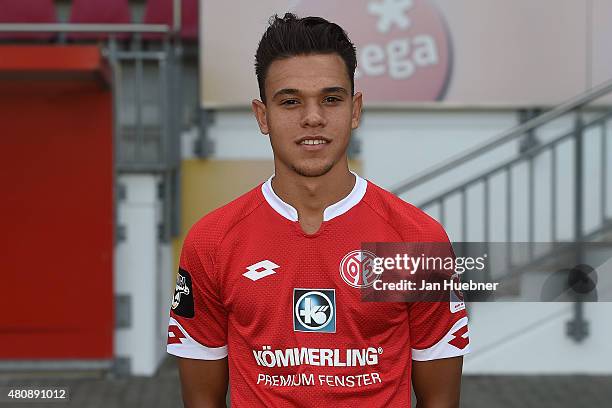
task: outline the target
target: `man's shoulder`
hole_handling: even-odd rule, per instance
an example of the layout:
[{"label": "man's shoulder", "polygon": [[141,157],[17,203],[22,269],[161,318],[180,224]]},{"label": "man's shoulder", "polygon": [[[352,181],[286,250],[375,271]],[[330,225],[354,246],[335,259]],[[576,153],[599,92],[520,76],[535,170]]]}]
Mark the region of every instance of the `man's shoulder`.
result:
[{"label": "man's shoulder", "polygon": [[198,247],[204,247],[209,248],[217,245],[229,231],[233,229],[238,223],[253,213],[264,201],[260,184],[246,193],[205,215],[192,225],[188,233],[185,242],[192,241]]},{"label": "man's shoulder", "polygon": [[389,224],[398,231],[404,241],[408,242],[412,241],[427,242],[444,242],[448,241],[447,235],[440,223],[432,217],[414,205],[400,198],[394,194],[373,183],[368,180],[368,192],[364,198],[367,205]]}]

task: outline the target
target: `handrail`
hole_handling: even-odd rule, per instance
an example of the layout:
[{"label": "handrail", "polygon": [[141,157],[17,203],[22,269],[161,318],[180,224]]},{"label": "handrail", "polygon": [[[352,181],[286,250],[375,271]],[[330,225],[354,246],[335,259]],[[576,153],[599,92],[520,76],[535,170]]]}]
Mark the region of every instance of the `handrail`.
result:
[{"label": "handrail", "polygon": [[[526,159],[526,156],[519,156],[507,160],[488,169],[482,173],[445,190],[424,202],[419,204],[419,208],[426,208],[434,203],[438,202],[443,198],[458,192],[465,188],[489,177]],[[528,155],[535,156],[552,146],[553,147],[563,141],[575,135],[575,130],[572,130],[554,139],[543,144],[538,145],[529,150]],[[612,118],[612,110],[608,113],[598,117],[582,125],[582,130],[604,122],[608,119]]]},{"label": "handrail", "polygon": [[168,34],[172,32],[172,28],[167,25],[161,24],[107,24],[69,23],[0,23],[0,32],[55,32],[61,33],[66,32],[82,32],[95,33],[99,32],[110,33],[155,33]]},{"label": "handrail", "polygon": [[565,114],[583,106],[611,92],[612,92],[612,80],[603,83],[589,90],[526,122],[501,133],[498,137],[467,150],[452,157],[443,163],[431,167],[423,171],[391,188],[392,192],[397,195],[401,194],[458,166],[509,141],[516,139],[528,132]]}]

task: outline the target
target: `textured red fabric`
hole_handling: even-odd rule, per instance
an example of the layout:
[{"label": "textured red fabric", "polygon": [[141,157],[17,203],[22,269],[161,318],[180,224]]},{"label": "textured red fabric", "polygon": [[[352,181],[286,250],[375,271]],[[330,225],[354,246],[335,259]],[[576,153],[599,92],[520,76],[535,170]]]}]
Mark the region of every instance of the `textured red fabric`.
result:
[{"label": "textured red fabric", "polygon": [[[232,405],[240,407],[277,406],[358,406],[389,407],[410,406],[411,349],[427,348],[448,336],[452,325],[465,316],[465,310],[451,314],[448,303],[363,302],[361,289],[350,286],[341,276],[340,267],[343,258],[352,251],[359,250],[364,242],[447,242],[448,238],[440,225],[425,213],[368,181],[365,196],[348,211],[323,223],[315,234],[305,234],[297,222],[283,217],[271,207],[258,187],[227,205],[205,216],[192,227],[185,241],[180,263],[182,268],[190,273],[193,280],[195,317],[187,318],[171,314],[194,340],[206,347],[228,346]],[[335,291],[336,332],[310,332],[295,330],[295,289],[306,289]],[[244,276],[248,267],[264,260],[278,264],[275,273],[254,281]],[[315,359],[295,364],[284,362],[277,352],[286,359],[295,349],[297,353],[313,353]],[[365,363],[346,364],[356,352],[368,357]],[[320,357],[333,354],[333,363]],[[293,379],[293,385],[283,383],[283,379]]]},{"label": "textured red fabric", "polygon": [[[73,0],[72,5],[70,19],[70,23],[101,23],[124,24],[131,23],[131,14],[128,0],[106,0],[102,2],[98,0]],[[110,37],[105,33],[70,33],[67,38],[74,39],[102,39]],[[121,33],[115,36],[120,39],[129,38],[129,34]]]},{"label": "textured red fabric", "polygon": [[[198,10],[198,0],[181,0],[181,38],[188,40],[196,40],[198,37],[198,23],[199,19]],[[148,0],[144,18],[144,22],[148,24],[165,24],[173,27],[173,0]],[[148,34],[143,37],[150,40],[161,37],[155,34]]]},{"label": "textured red fabric", "polygon": [[[53,23],[57,22],[54,4],[53,0],[0,0],[0,23]],[[53,37],[54,33],[0,33],[0,39],[49,39]]]}]

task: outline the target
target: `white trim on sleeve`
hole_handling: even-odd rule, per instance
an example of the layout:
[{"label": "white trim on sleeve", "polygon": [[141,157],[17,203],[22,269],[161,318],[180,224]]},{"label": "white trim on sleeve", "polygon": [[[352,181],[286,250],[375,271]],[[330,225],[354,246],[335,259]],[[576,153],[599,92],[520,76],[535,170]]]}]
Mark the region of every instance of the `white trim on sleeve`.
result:
[{"label": "white trim on sleeve", "polygon": [[[207,347],[199,343],[190,336],[177,320],[171,317],[169,319],[167,353],[180,357],[204,360],[217,360],[228,356],[227,345],[219,347]],[[176,333],[177,327],[182,335]],[[178,339],[173,343],[171,343],[172,339]]]},{"label": "white trim on sleeve", "polygon": [[469,353],[470,351],[468,321],[468,317],[463,317],[457,321],[440,341],[434,345],[426,349],[412,349],[412,359],[416,361],[426,361],[454,357],[461,356]]}]

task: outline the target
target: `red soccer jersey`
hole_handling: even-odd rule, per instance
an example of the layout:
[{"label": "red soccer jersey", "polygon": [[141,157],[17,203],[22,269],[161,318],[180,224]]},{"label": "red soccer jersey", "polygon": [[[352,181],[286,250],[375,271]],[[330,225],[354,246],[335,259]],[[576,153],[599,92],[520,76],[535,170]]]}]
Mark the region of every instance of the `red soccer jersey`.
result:
[{"label": "red soccer jersey", "polygon": [[346,277],[347,259],[360,256],[362,242],[449,242],[443,228],[422,211],[356,175],[356,184],[348,196],[325,210],[323,223],[315,234],[307,234],[301,229],[295,209],[280,199],[272,190],[271,180],[200,219],[189,231],[182,250],[175,294],[170,315],[167,352],[176,356],[195,359],[218,359],[228,356],[232,407],[277,406],[410,407],[411,362],[459,356],[469,352],[466,309],[444,303],[363,302],[359,283]]}]

